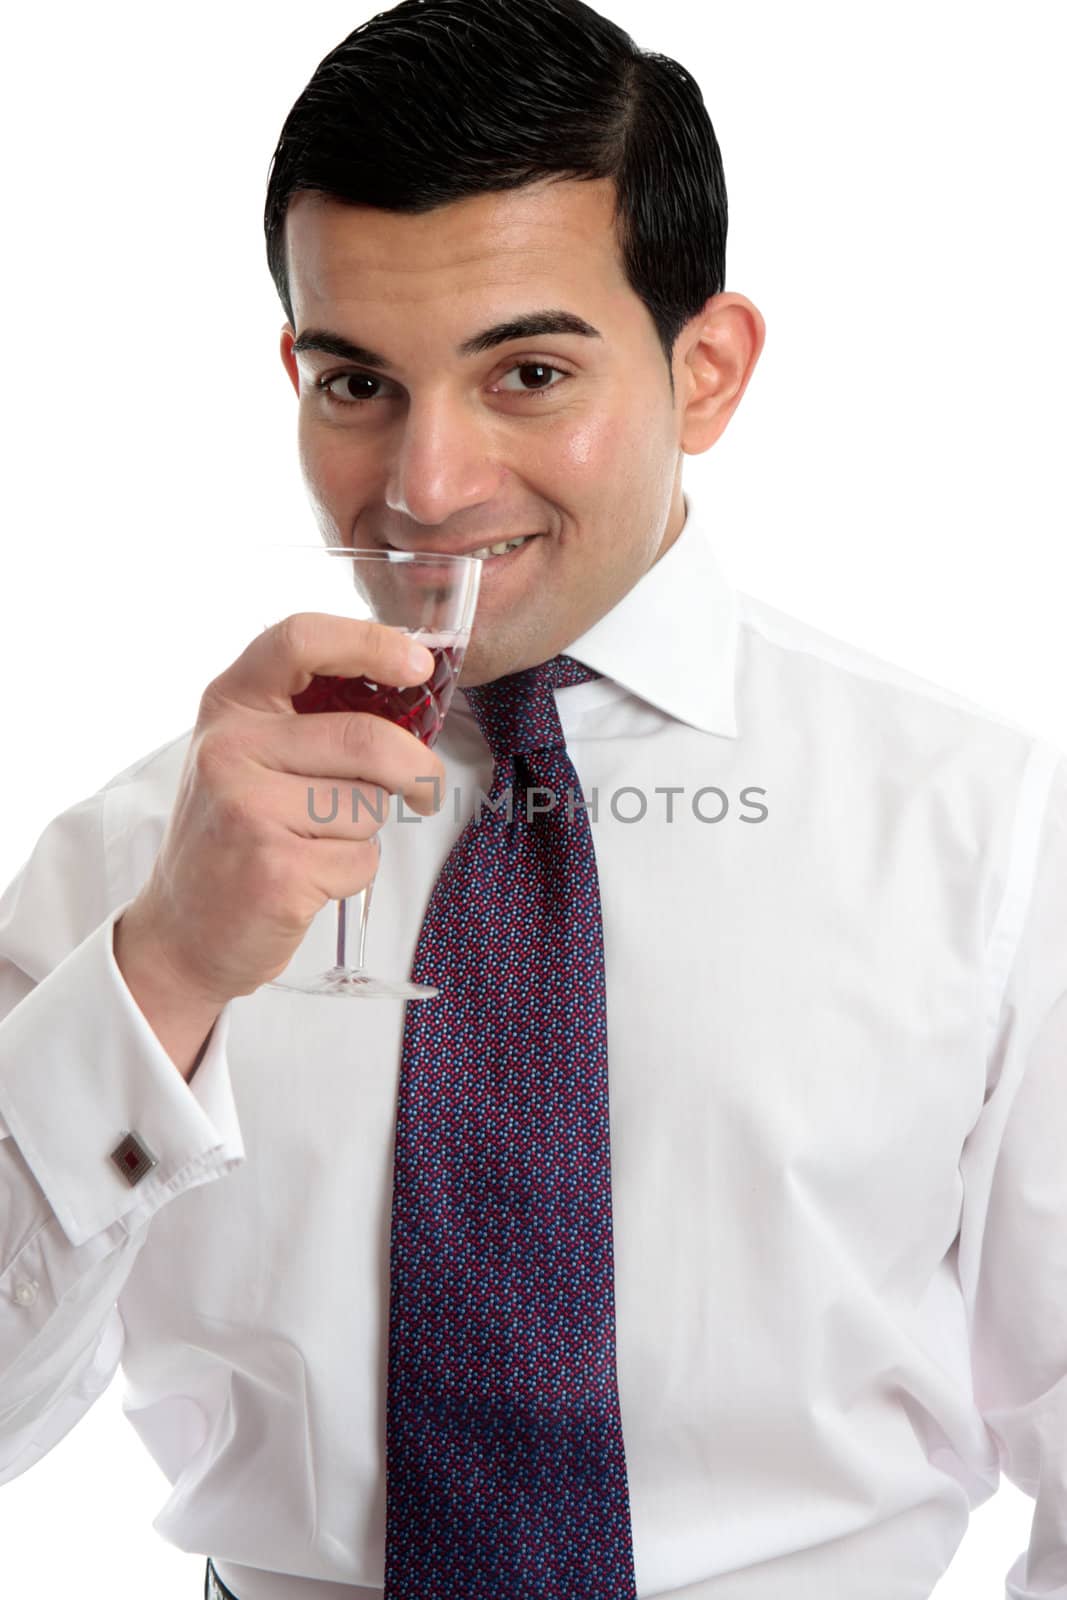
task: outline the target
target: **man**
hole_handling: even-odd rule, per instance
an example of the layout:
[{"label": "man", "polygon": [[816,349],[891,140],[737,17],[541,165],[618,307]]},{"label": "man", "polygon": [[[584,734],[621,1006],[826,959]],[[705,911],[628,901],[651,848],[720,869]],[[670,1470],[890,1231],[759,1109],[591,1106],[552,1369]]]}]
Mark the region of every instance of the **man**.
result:
[{"label": "man", "polygon": [[[286,313],[280,356],[298,398],[301,463],[325,538],[358,547],[467,552],[523,536],[516,552],[488,558],[462,688],[434,752],[380,718],[294,716],[290,699],[317,671],[421,683],[428,667],[388,631],[304,613],[259,637],[204,693],[197,726],[52,823],[2,906],[0,1438],[7,1477],[56,1444],[123,1363],[131,1419],[175,1486],[156,1526],[182,1548],[212,1555],[207,1591],[240,1600],[659,1595],[739,1600],[806,1594],[897,1600],[928,1595],[1002,1467],[1037,1500],[1031,1544],[1007,1577],[1014,1600],[1061,1592],[1067,1548],[1063,1122],[1065,779],[1061,755],[1033,736],[731,589],[715,560],[710,523],[682,491],[682,457],[711,447],[736,409],[763,347],[763,319],[745,296],[724,292],[725,198],[716,142],[693,80],[573,0],[409,0],[350,35],[320,66],[285,124],[268,187],[267,255]],[[264,988],[302,950],[327,954],[333,900],[368,884],[378,861],[370,812],[312,824],[305,793],[332,783],[383,787],[422,821],[389,817],[373,932],[382,961],[443,979],[437,1002],[331,1004]],[[526,803],[543,770],[578,803],[541,816]],[[511,784],[521,803],[468,825],[471,798]]]}]

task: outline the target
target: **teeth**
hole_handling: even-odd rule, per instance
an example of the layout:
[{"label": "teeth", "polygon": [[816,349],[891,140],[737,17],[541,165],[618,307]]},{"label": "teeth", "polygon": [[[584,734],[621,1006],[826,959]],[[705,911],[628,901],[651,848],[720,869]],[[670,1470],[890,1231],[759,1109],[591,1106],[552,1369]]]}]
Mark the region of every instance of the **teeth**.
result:
[{"label": "teeth", "polygon": [[470,556],[484,561],[493,556],[499,556],[517,548],[525,542],[525,536],[510,541],[499,543],[472,551]]}]

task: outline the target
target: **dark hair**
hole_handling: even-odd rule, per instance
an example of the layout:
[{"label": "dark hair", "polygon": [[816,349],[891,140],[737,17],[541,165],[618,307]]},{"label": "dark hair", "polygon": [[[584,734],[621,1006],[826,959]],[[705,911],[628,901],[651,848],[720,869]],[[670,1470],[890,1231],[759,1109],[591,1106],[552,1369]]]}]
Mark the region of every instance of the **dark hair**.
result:
[{"label": "dark hair", "polygon": [[271,163],[264,215],[268,266],[290,323],[293,319],[286,258],[285,219],[288,202],[299,191],[317,191],[345,202],[416,214],[455,200],[550,178],[615,179],[616,226],[626,278],[653,318],[669,369],[677,334],[724,285],[727,200],[719,147],[698,85],[686,69],[667,56],[640,50],[625,31],[578,0],[405,0],[359,26],[322,60],[287,116]]}]

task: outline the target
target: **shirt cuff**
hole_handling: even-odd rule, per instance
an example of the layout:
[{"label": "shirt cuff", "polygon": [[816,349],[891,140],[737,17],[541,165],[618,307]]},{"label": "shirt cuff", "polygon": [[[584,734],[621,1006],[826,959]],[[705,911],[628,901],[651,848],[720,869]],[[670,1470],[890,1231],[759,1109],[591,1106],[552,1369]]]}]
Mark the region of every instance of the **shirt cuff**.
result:
[{"label": "shirt cuff", "polygon": [[[0,1114],[72,1245],[78,1246],[119,1221],[132,1233],[174,1195],[227,1173],[245,1157],[226,1057],[230,1004],[220,1013],[193,1079],[186,1083],[137,1005],[114,959],[113,928],[127,906],[123,904],[35,986],[0,1023]],[[128,1131],[157,1159],[133,1187],[110,1158]]]}]

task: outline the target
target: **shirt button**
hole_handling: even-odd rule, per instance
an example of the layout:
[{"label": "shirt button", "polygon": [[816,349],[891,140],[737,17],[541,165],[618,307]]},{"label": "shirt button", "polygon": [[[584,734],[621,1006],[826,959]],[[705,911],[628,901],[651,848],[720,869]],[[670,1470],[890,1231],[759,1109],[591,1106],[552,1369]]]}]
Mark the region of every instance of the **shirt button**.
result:
[{"label": "shirt button", "polygon": [[39,1285],[36,1281],[30,1282],[23,1280],[16,1284],[12,1297],[19,1306],[28,1307],[36,1301]]}]

